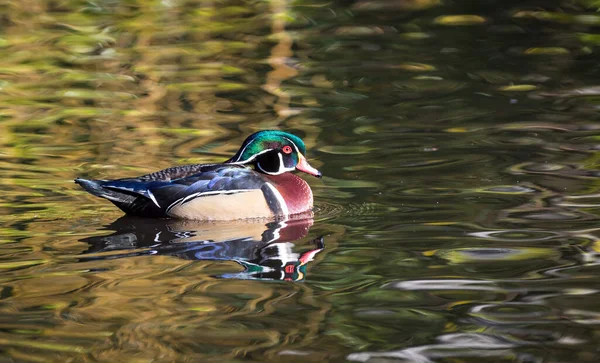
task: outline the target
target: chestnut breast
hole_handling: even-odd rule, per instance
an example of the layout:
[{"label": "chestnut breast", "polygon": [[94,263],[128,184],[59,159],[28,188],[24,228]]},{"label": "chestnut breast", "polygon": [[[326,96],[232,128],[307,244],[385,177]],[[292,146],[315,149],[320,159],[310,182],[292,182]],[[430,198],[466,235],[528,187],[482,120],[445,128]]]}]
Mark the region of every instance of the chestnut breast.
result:
[{"label": "chestnut breast", "polygon": [[285,173],[280,175],[268,175],[267,177],[272,185],[274,186],[281,195],[286,204],[289,215],[298,214],[312,210],[313,205],[313,195],[310,186],[301,178],[291,173]]}]

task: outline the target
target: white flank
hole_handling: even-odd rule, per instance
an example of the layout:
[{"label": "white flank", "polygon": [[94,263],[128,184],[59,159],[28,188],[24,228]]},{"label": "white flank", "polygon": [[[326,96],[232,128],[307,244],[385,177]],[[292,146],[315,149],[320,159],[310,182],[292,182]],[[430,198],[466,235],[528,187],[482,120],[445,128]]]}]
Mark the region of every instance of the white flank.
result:
[{"label": "white flank", "polygon": [[248,192],[256,190],[254,189],[239,189],[237,190],[229,190],[217,191],[201,192],[195,193],[179,199],[169,205],[166,210],[166,213],[168,213],[170,209],[178,205],[180,206],[184,204],[189,201],[199,197],[211,195],[226,194],[235,194],[241,192]]}]

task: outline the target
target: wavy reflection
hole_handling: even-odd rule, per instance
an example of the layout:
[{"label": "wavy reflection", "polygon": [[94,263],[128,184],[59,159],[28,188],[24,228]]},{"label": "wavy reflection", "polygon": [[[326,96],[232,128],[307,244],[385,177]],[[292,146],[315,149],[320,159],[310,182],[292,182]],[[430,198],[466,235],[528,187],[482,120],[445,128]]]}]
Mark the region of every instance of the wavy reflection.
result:
[{"label": "wavy reflection", "polygon": [[436,344],[417,346],[395,351],[379,352],[365,352],[348,354],[347,359],[351,361],[364,362],[379,359],[390,359],[422,363],[431,363],[439,359],[450,358],[461,358],[470,357],[489,358],[493,357],[500,358],[513,358],[515,355],[512,349],[518,345],[501,337],[491,335],[476,333],[459,333],[442,335],[437,338],[439,342]]},{"label": "wavy reflection", "polygon": [[116,232],[109,235],[89,237],[82,240],[90,245],[80,261],[103,260],[150,255],[167,255],[189,260],[234,261],[243,267],[244,271],[221,274],[215,277],[222,278],[299,281],[305,280],[307,264],[325,247],[323,237],[318,237],[312,240],[313,248],[298,252],[294,251],[295,241],[305,237],[313,223],[312,219],[293,220],[267,223],[255,221],[226,223],[210,223],[195,221],[154,220],[135,218],[125,216],[105,227]]}]

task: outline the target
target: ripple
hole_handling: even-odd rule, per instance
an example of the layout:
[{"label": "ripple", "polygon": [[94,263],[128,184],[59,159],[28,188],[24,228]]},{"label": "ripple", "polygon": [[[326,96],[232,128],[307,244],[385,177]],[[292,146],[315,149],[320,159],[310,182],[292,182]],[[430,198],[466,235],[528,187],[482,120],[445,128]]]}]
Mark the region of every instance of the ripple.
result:
[{"label": "ripple", "polygon": [[484,304],[473,307],[470,312],[470,315],[490,322],[508,324],[517,322],[530,324],[535,323],[548,323],[549,321],[559,319],[558,312],[546,306],[535,304],[513,303],[505,302],[500,304]]},{"label": "ripple", "polygon": [[365,146],[358,145],[354,146],[332,145],[327,146],[323,146],[318,148],[319,151],[330,154],[343,155],[352,155],[367,154],[375,149]]},{"label": "ripple", "polygon": [[529,163],[523,167],[523,170],[535,172],[541,172],[556,171],[564,169],[567,166],[558,164],[550,163]]},{"label": "ripple", "polygon": [[383,286],[385,288],[392,288],[396,289],[417,291],[420,290],[464,290],[487,291],[498,291],[503,290],[492,281],[484,280],[454,279],[432,279],[430,280],[413,280],[388,283]]},{"label": "ripple", "polygon": [[458,195],[466,193],[467,190],[454,188],[431,187],[429,188],[424,188],[406,189],[401,192],[407,194],[413,195],[434,196],[451,196]]},{"label": "ripple", "polygon": [[401,359],[403,361],[423,363],[429,363],[443,358],[462,357],[481,357],[504,356],[514,358],[514,354],[507,349],[514,348],[516,344],[496,336],[478,333],[458,333],[442,335],[437,338],[440,343],[412,347],[405,349],[393,351],[375,352],[365,352],[348,354],[347,359],[351,361],[366,362],[372,359],[383,358]]},{"label": "ripple", "polygon": [[47,275],[32,277],[11,283],[14,290],[13,297],[17,298],[41,299],[50,296],[57,296],[81,290],[88,286],[89,282],[85,277],[74,275]]},{"label": "ripple", "polygon": [[521,185],[499,185],[501,186],[496,186],[478,189],[474,189],[477,191],[486,193],[505,194],[528,194],[538,192],[541,190],[532,187],[528,187]]},{"label": "ripple", "polygon": [[530,247],[516,248],[480,248],[464,248],[448,250],[437,250],[434,255],[455,264],[479,262],[500,262],[515,261],[544,258],[547,259],[554,259],[560,256],[559,252],[550,248],[534,248]]},{"label": "ripple", "polygon": [[543,163],[525,162],[510,167],[509,169],[511,173],[516,175],[529,174],[537,174],[558,176],[568,178],[576,178],[580,179],[585,178],[597,178],[600,174],[597,170],[592,170],[582,169],[577,166],[557,164],[558,163]]},{"label": "ripple", "polygon": [[579,324],[592,325],[600,324],[600,313],[595,311],[572,309],[561,310],[538,304],[533,304],[504,302],[500,304],[484,304],[473,307],[470,311],[470,315],[489,323],[498,324],[548,324],[565,319],[570,320]]},{"label": "ripple", "polygon": [[476,193],[501,194],[504,195],[517,195],[537,193],[541,191],[541,190],[532,186],[516,185],[499,185],[487,187],[470,189],[468,188],[463,189],[455,188],[434,187],[407,189],[403,190],[403,194],[409,194],[429,196],[439,196],[437,195],[451,196],[463,194]]},{"label": "ripple", "polygon": [[592,97],[600,95],[600,86],[588,86],[590,87],[585,87],[559,91],[551,92],[540,92],[533,95],[533,97],[546,98],[564,98],[587,97]]},{"label": "ripple", "polygon": [[461,15],[448,15],[440,16],[434,19],[434,23],[439,25],[452,26],[461,26],[478,25],[486,23],[489,20],[479,15],[469,14],[463,14]]},{"label": "ripple", "polygon": [[600,324],[600,312],[595,311],[591,311],[572,309],[568,309],[563,312],[565,318],[573,321],[580,324],[593,325]]},{"label": "ripple", "polygon": [[384,210],[384,208],[378,204],[372,203],[352,203],[354,202],[341,203],[323,200],[319,200],[313,209],[314,219],[320,221],[329,220],[341,217],[354,216],[352,217],[365,216],[372,216],[377,214]]},{"label": "ripple", "polygon": [[585,217],[581,213],[571,212],[566,211],[538,210],[539,211],[511,213],[509,217],[514,218],[527,220],[552,221],[570,221],[584,219]]},{"label": "ripple", "polygon": [[563,207],[574,207],[585,208],[600,207],[600,194],[592,193],[594,194],[584,194],[573,196],[566,195],[561,198],[558,202],[554,203],[555,205]]},{"label": "ripple", "polygon": [[395,168],[400,168],[429,167],[433,167],[463,162],[465,160],[457,159],[434,159],[430,160],[419,160],[409,161],[401,163],[396,164]]},{"label": "ripple", "polygon": [[542,241],[564,236],[564,234],[559,232],[524,230],[499,230],[495,231],[489,231],[468,233],[468,235],[492,240],[500,241],[525,242]]}]

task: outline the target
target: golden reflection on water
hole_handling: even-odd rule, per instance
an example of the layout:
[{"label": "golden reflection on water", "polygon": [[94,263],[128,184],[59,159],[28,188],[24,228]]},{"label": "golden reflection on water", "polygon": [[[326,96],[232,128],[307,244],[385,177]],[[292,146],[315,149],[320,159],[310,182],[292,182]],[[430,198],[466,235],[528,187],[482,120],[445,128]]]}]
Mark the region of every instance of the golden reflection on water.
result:
[{"label": "golden reflection on water", "polygon": [[[64,359],[75,354],[84,354],[103,360],[119,360],[123,358],[177,360],[183,354],[190,359],[206,359],[216,354],[222,359],[245,355],[255,351],[281,350],[282,346],[292,349],[309,343],[315,336],[328,308],[315,301],[313,289],[303,284],[261,284],[248,279],[260,278],[290,280],[303,280],[311,262],[324,248],[321,238],[305,241],[299,250],[295,245],[298,239],[306,240],[312,219],[273,223],[265,226],[264,222],[221,224],[136,219],[124,217],[106,226],[111,232],[83,239],[90,245],[87,249],[76,234],[64,234],[56,244],[30,241],[26,245],[43,246],[47,250],[61,249],[61,255],[55,256],[51,253],[28,253],[28,258],[39,257],[39,265],[6,267],[2,280],[5,298],[1,310],[10,319],[3,322],[4,333],[0,333],[0,344],[32,349],[31,358],[51,357]],[[47,234],[61,234],[52,231],[56,223],[44,226]],[[244,280],[214,279],[218,276]],[[266,328],[276,322],[277,329]]]}]

